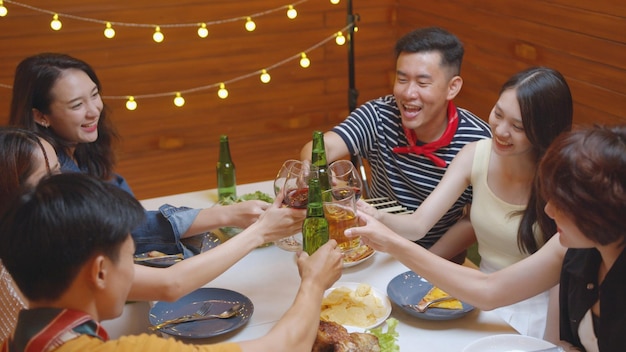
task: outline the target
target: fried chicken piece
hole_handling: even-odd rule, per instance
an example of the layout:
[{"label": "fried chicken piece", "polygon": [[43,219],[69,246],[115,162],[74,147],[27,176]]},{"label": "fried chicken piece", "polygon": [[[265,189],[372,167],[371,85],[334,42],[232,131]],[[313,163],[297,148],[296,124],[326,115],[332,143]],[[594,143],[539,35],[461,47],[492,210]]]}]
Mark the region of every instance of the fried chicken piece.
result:
[{"label": "fried chicken piece", "polygon": [[353,333],[349,334],[345,328],[341,325],[333,322],[320,321],[317,336],[313,346],[312,352],[380,352],[380,349],[377,336],[365,333]]},{"label": "fried chicken piece", "polygon": [[350,351],[350,349],[335,350],[335,346],[344,342],[351,342],[350,336],[347,331],[342,325],[333,322],[321,321],[320,322],[317,333],[317,336],[313,346],[312,352],[325,352],[346,351]]},{"label": "fried chicken piece", "polygon": [[357,332],[349,334],[353,343],[357,346],[357,351],[362,352],[380,352],[380,347],[378,339],[376,336],[368,333],[355,333]]}]

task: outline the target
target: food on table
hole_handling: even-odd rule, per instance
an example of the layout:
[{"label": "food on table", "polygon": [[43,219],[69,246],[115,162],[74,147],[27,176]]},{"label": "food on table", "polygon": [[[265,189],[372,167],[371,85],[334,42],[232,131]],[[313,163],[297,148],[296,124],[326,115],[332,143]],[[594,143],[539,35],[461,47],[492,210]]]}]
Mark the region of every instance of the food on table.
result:
[{"label": "food on table", "polygon": [[367,333],[349,333],[344,326],[334,322],[320,321],[316,338],[311,352],[324,352],[328,351],[341,352],[381,352],[378,339],[375,335]]},{"label": "food on table", "polygon": [[[421,300],[417,306],[421,306],[427,304],[427,303],[437,299],[450,296],[449,294],[442,290],[437,287],[433,286]],[[452,300],[447,300],[440,302],[434,303],[429,306],[431,308],[458,309],[463,309],[462,303],[457,299],[450,299]]]},{"label": "food on table", "polygon": [[345,287],[339,287],[331,291],[322,301],[321,319],[325,321],[332,321],[343,325],[347,325],[357,327],[367,327],[373,325],[379,319],[385,316],[386,312],[386,308],[380,298],[375,295],[370,285],[364,284],[359,284],[355,290]]},{"label": "food on table", "polygon": [[385,321],[386,331],[387,332],[383,332],[383,326],[382,325],[378,327],[366,330],[366,332],[374,335],[377,337],[381,352],[399,352],[400,348],[397,341],[399,334],[396,330],[399,322],[396,318],[390,318]]},{"label": "food on table", "polygon": [[[237,197],[227,197],[217,202],[221,205],[228,205],[245,201],[252,200],[259,200],[271,203],[274,201],[273,197],[266,193],[260,191],[256,191],[251,193],[247,193],[241,196]],[[238,234],[244,230],[236,227],[221,227],[219,230],[226,236],[229,238],[234,236]]]},{"label": "food on table", "polygon": [[256,191],[252,193],[248,193],[243,195],[238,198],[238,201],[257,200],[261,200],[266,202],[271,203],[274,201],[273,197],[266,193],[260,191]]},{"label": "food on table", "polygon": [[147,252],[147,257],[153,258],[165,256],[166,254],[159,251],[153,250],[154,251]]},{"label": "food on table", "polygon": [[371,255],[374,251],[372,248],[366,245],[363,245],[353,251],[349,252],[345,254],[343,259],[344,263],[350,263],[358,261],[367,257]]},{"label": "food on table", "polygon": [[274,201],[273,197],[266,193],[260,191],[256,191],[251,193],[247,193],[241,196],[237,197],[228,197],[223,199],[219,201],[219,204],[226,205],[232,204],[250,200],[261,200],[270,203]]}]

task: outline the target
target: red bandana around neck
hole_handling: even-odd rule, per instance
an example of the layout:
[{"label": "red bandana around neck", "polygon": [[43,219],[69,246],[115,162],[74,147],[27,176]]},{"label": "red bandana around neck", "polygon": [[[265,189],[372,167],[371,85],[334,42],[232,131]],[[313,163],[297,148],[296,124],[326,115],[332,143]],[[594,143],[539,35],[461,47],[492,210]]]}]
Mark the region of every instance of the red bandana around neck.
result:
[{"label": "red bandana around neck", "polygon": [[403,126],[404,132],[410,146],[400,147],[394,147],[392,152],[399,154],[407,154],[411,153],[423,155],[431,160],[436,166],[445,167],[447,162],[432,153],[437,150],[450,144],[456,132],[458,125],[458,113],[456,108],[452,101],[449,101],[447,110],[448,120],[447,126],[443,134],[438,140],[419,146],[416,145],[417,136],[413,130],[410,130]]}]

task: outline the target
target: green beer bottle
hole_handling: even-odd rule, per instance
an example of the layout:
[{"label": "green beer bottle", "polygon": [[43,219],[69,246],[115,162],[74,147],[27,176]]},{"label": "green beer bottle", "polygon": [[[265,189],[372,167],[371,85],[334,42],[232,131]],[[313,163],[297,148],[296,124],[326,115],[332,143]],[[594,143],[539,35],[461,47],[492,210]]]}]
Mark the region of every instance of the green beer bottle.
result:
[{"label": "green beer bottle", "polygon": [[302,226],[303,244],[303,250],[310,255],[312,254],[320,247],[329,240],[329,225],[324,215],[322,199],[322,192],[320,186],[320,180],[315,177],[311,177],[309,182],[307,214]]},{"label": "green beer bottle", "polygon": [[328,167],[325,149],[323,132],[319,131],[313,131],[313,140],[312,149],[311,164],[317,168],[320,181],[320,187],[322,192],[330,189],[330,184],[328,172]]},{"label": "green beer bottle", "polygon": [[228,198],[232,200],[236,200],[236,177],[235,166],[231,158],[229,147],[229,143],[227,135],[220,135],[220,148],[219,157],[216,168],[217,180],[218,200],[221,201]]}]

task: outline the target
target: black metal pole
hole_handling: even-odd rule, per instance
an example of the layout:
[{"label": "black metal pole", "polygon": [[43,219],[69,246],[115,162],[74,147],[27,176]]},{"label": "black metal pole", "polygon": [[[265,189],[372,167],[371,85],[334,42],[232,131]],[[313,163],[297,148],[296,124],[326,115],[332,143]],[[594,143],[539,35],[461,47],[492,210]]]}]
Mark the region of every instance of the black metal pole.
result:
[{"label": "black metal pole", "polygon": [[[347,0],[347,24],[350,25],[347,36],[348,52],[348,79],[349,83],[348,96],[348,107],[350,112],[356,109],[357,105],[358,93],[355,82],[355,70],[354,47],[354,35],[357,19],[358,21],[358,15],[353,14],[352,0]],[[351,158],[352,163],[359,169],[363,183],[362,193],[368,197],[371,195],[366,171],[362,159],[359,155],[352,155]]]},{"label": "black metal pole", "polygon": [[358,17],[359,16],[353,14],[352,0],[347,0],[347,25],[353,24],[349,28],[347,36],[348,50],[348,77],[349,81],[348,102],[349,112],[353,111],[357,106],[358,91],[355,86],[355,77],[354,42],[354,31]]}]

